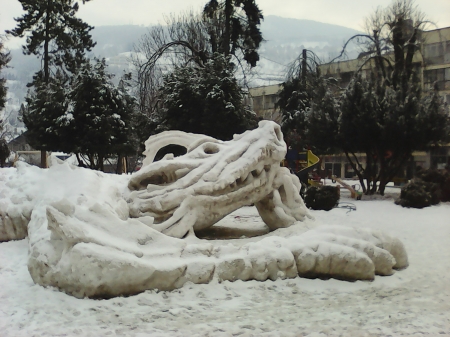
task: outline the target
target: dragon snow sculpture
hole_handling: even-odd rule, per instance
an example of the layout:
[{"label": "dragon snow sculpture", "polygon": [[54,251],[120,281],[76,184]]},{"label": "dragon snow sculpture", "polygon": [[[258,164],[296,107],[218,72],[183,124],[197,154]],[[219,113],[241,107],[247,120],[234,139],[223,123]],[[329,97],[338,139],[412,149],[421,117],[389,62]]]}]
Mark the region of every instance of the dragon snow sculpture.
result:
[{"label": "dragon snow sculpture", "polygon": [[[0,241],[23,238],[28,232],[29,240],[28,268],[34,282],[46,286],[53,286],[78,297],[108,297],[133,294],[149,289],[171,290],[180,287],[186,282],[207,283],[214,278],[220,280],[262,280],[301,276],[314,277],[321,276],[355,280],[372,280],[376,274],[389,275],[409,264],[403,244],[397,239],[376,231],[339,226],[316,225],[299,194],[300,184],[297,178],[279,165],[287,150],[280,127],[273,122],[261,121],[258,129],[235,136],[233,140],[224,142],[205,136],[172,131],[153,136],[146,142],[146,158],[140,171],[130,176],[110,175],[62,164],[53,166],[46,171],[20,164],[16,170],[0,176]],[[213,225],[228,214],[243,206],[252,204],[256,206],[261,217],[271,232],[258,238],[220,241],[197,239],[195,232]],[[160,161],[153,161],[159,149],[171,143],[185,146],[188,152],[179,158],[168,155]],[[61,185],[50,191],[45,188],[61,178]]]},{"label": "dragon snow sculpture", "polygon": [[[224,142],[206,136],[189,134],[178,131],[168,131],[152,137],[146,142],[147,149],[143,168],[130,179],[129,188],[133,191],[130,196],[130,213],[132,217],[149,217],[150,226],[167,235],[180,238],[192,229],[199,230],[211,226],[228,214],[243,206],[255,204],[261,217],[271,230],[292,225],[296,221],[301,221],[309,214],[299,194],[301,185],[297,177],[279,165],[286,153],[286,147],[279,124],[263,120],[257,130],[236,135],[232,141]],[[187,154],[175,160],[171,157],[153,163],[153,157],[160,148],[169,144],[181,145],[187,148]]]}]

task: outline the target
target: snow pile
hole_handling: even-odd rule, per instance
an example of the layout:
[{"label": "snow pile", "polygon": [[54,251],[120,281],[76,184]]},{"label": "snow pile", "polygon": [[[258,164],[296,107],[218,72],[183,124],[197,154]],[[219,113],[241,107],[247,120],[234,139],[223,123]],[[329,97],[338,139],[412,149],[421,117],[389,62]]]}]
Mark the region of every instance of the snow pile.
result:
[{"label": "snow pile", "polygon": [[[2,169],[0,209],[1,219],[0,228],[4,238],[16,239],[24,236],[28,228],[29,244],[28,269],[34,282],[46,286],[53,286],[77,297],[111,297],[138,293],[148,289],[171,290],[179,288],[188,283],[207,283],[213,281],[259,280],[293,278],[298,275],[309,277],[331,277],[354,280],[372,280],[376,274],[391,275],[394,269],[401,269],[409,264],[403,244],[398,240],[376,231],[336,226],[320,226],[304,216],[308,213],[298,193],[296,181],[273,163],[284,150],[277,151],[274,142],[281,148],[284,143],[275,127],[265,136],[257,132],[255,138],[249,132],[235,138],[239,145],[227,147],[225,143],[205,142],[192,148],[193,158],[186,157],[154,163],[133,177],[112,175],[58,163],[45,170],[19,163],[18,169]],[[192,230],[185,239],[171,237],[154,228],[155,210],[150,214],[143,213],[137,218],[130,218],[129,206],[125,200],[131,200],[131,210],[134,206],[128,185],[141,186],[149,184],[149,188],[136,191],[148,194],[176,186],[178,181],[192,183],[171,193],[164,193],[157,203],[162,210],[164,202],[176,204],[191,219],[209,218],[214,211],[216,220],[254,199],[245,199],[248,194],[254,194],[258,210],[264,221],[271,217],[269,224],[287,219],[279,228],[263,236],[245,239],[211,241],[197,238]],[[152,184],[152,169],[160,174],[164,172],[177,178],[156,188]],[[197,192],[203,188],[200,199],[184,208],[185,191]],[[254,177],[248,183],[229,185],[244,174],[249,174]],[[224,148],[219,157],[204,148],[215,146]],[[177,177],[180,163],[191,170]],[[196,173],[196,168],[209,166],[211,171]],[[196,220],[183,227],[196,229]],[[213,189],[209,195],[203,192],[207,186]],[[179,167],[171,172],[165,166]],[[195,179],[181,180],[192,175]],[[199,157],[201,165],[194,165]],[[287,214],[299,216],[289,218]],[[202,155],[195,151],[200,148]]]}]

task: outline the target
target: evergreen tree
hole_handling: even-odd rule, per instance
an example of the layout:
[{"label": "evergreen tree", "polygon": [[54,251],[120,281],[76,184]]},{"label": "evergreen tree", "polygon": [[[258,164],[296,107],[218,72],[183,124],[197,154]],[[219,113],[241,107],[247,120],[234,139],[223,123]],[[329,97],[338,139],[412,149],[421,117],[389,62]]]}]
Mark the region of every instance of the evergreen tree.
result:
[{"label": "evergreen tree", "polygon": [[[436,91],[428,96],[422,97],[418,81],[408,83],[406,92],[401,86],[396,89],[381,82],[373,75],[369,78],[363,78],[359,74],[350,83],[341,100],[341,114],[339,122],[339,141],[350,163],[358,176],[364,191],[370,195],[378,191],[383,194],[387,183],[393,179],[411,157],[413,150],[425,150],[441,141],[447,141],[450,128],[450,120],[441,98]],[[357,153],[363,153],[367,156],[365,164],[359,162]]]},{"label": "evergreen tree", "polygon": [[[27,55],[33,54],[42,57],[43,64],[42,69],[43,74],[42,81],[49,82],[51,67],[56,66],[61,67],[73,73],[84,61],[85,50],[90,51],[95,45],[91,38],[90,31],[94,28],[75,17],[79,7],[78,2],[71,0],[19,0],[23,9],[26,13],[21,17],[15,19],[18,23],[16,28],[6,32],[18,38],[26,36],[26,45],[23,46],[23,52]],[[83,0],[84,3],[90,0]]]},{"label": "evergreen tree", "polygon": [[196,133],[205,134],[223,140],[230,140],[234,134],[256,127],[256,116],[244,107],[242,91],[234,75],[234,66],[227,57],[220,54],[215,54],[214,58],[206,63],[204,67],[189,67],[177,68],[164,78],[164,84],[161,89],[162,108],[160,112],[160,130],[166,129],[173,129]]},{"label": "evergreen tree", "polygon": [[259,59],[258,49],[263,40],[259,26],[263,17],[261,10],[258,7],[254,0],[225,0],[220,2],[216,0],[210,0],[205,6],[203,13],[206,18],[213,19],[222,18],[223,26],[222,30],[218,31],[216,27],[209,27],[210,40],[213,47],[213,52],[217,52],[226,56],[233,55],[239,50],[243,53],[244,59],[251,67],[255,67]]},{"label": "evergreen tree", "polygon": [[[449,128],[449,118],[442,101],[436,92],[431,92],[429,96],[424,96],[420,87],[419,75],[413,58],[421,49],[421,31],[427,23],[422,12],[415,7],[413,0],[393,0],[391,5],[384,9],[378,9],[367,21],[367,34],[359,34],[352,37],[345,45],[343,51],[350,40],[364,41],[365,51],[360,59],[362,63],[360,69],[366,69],[365,77],[358,71],[343,95],[340,103],[341,115],[339,119],[339,132],[336,143],[341,145],[349,161],[359,178],[364,191],[370,195],[378,191],[384,195],[385,185],[403,169],[415,150],[425,149],[431,145],[446,140]],[[365,163],[361,162],[356,153],[364,153],[366,157]]]},{"label": "evergreen tree", "polygon": [[134,100],[127,92],[124,84],[118,87],[114,86],[111,81],[112,76],[106,72],[106,65],[104,59],[93,64],[87,62],[74,78],[73,87],[69,96],[72,103],[66,113],[57,120],[57,124],[65,131],[66,138],[64,151],[76,153],[80,166],[87,166],[93,169],[104,170],[104,159],[114,156],[120,157],[135,153],[132,135],[132,124],[134,109]]},{"label": "evergreen tree", "polygon": [[308,111],[307,128],[307,133],[308,147],[318,154],[330,154],[339,152],[340,148],[339,142],[335,142],[339,134],[340,113],[341,113],[339,100],[334,91],[334,85],[328,79],[320,78],[317,82],[314,98]]},{"label": "evergreen tree", "polygon": [[[6,32],[16,37],[26,37],[26,43],[23,47],[24,54],[28,55],[33,54],[42,58],[42,68],[34,77],[32,85],[39,91],[44,90],[43,86],[49,84],[52,79],[52,69],[57,68],[65,72],[74,73],[85,60],[85,51],[90,51],[95,44],[91,38],[90,31],[94,28],[75,17],[79,7],[78,2],[71,0],[19,0],[25,13],[22,17],[16,18],[17,24],[16,28]],[[48,129],[41,126],[46,125],[61,111],[51,111],[48,105],[45,110],[31,109],[34,114],[27,117],[25,124],[27,128],[34,136],[32,140],[35,144],[36,148],[41,150],[41,167],[46,167],[46,150],[60,150],[56,137],[52,138],[57,142],[49,142]],[[36,92],[36,95],[29,96],[38,98],[45,94]],[[34,103],[34,107],[38,107],[44,101]],[[38,133],[45,133],[45,135],[38,136]],[[39,143],[41,139],[46,142]],[[84,3],[90,0],[83,0]]]},{"label": "evergreen tree", "polygon": [[[3,40],[2,40],[0,36],[0,73],[2,69],[6,67],[11,58],[10,59],[10,54],[4,50]],[[5,107],[6,101],[7,88],[6,85],[6,79],[2,77],[0,77],[0,110],[1,110]]]},{"label": "evergreen tree", "polygon": [[[6,159],[9,157],[10,151],[7,145],[6,138],[5,140],[4,135],[3,128],[4,122],[3,118],[0,118],[0,167],[4,167]],[[0,76],[0,111],[4,109],[6,102],[7,89],[6,84],[6,79]],[[0,37],[0,71],[7,66],[8,62],[10,61],[10,57],[9,53],[5,51],[2,39]]]},{"label": "evergreen tree", "polygon": [[57,71],[55,75],[50,77],[48,81],[45,82],[43,73],[39,72],[35,77],[34,84],[34,90],[29,92],[26,98],[27,106],[21,108],[22,119],[27,127],[27,140],[33,148],[40,150],[53,150],[64,151],[65,133],[55,121],[65,114],[69,106],[68,93],[68,77],[64,75],[62,71]]},{"label": "evergreen tree", "polygon": [[134,59],[134,64],[137,70],[137,90],[139,98],[139,109],[151,119],[150,115],[154,114],[158,103],[157,92],[162,85],[162,75],[178,67],[203,67],[205,63],[214,58],[216,53],[222,54],[226,57],[231,56],[235,57],[245,80],[249,67],[245,67],[246,62],[251,67],[254,67],[259,59],[258,50],[263,39],[259,27],[263,17],[254,0],[228,0],[224,1],[210,0],[201,14],[191,13],[182,14],[178,17],[170,16],[166,19],[166,26],[154,26],[142,39],[136,48],[141,56]]},{"label": "evergreen tree", "polygon": [[[308,90],[299,77],[286,80],[288,81],[282,82],[282,88],[279,94],[276,106],[280,108],[282,119],[281,125],[284,133],[291,136],[287,140],[292,147],[296,149],[300,149],[307,145],[306,135],[307,127],[306,123],[308,110],[311,106],[311,102],[313,97],[314,92],[312,90]],[[295,139],[301,139],[301,142],[296,142]]]},{"label": "evergreen tree", "polygon": [[318,153],[334,153],[337,149],[337,145],[335,139],[338,129],[339,108],[337,99],[334,94],[332,81],[321,77],[318,67],[319,61],[315,54],[307,50],[303,50],[302,55],[292,63],[288,71],[287,80],[282,84],[282,88],[277,105],[280,109],[282,117],[282,127],[287,137],[288,144],[298,151],[308,147]]}]

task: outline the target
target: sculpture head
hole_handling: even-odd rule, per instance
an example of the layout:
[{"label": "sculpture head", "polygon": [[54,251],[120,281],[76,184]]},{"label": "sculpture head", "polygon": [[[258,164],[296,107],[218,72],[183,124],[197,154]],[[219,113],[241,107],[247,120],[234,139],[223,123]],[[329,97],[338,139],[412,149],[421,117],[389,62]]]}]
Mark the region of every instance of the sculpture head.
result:
[{"label": "sculpture head", "polygon": [[[230,141],[220,141],[207,136],[190,134],[179,131],[170,131],[150,137],[146,144],[146,159],[142,168],[130,178],[129,187],[132,191],[129,203],[131,216],[150,221],[153,227],[166,234],[182,238],[192,228],[196,230],[209,227],[231,212],[243,206],[259,203],[267,197],[271,198],[274,190],[278,190],[283,183],[282,175],[289,173],[279,166],[286,153],[286,145],[279,125],[269,121],[261,121],[257,129],[236,136]],[[179,157],[167,156],[158,162],[151,162],[159,149],[170,144],[185,146],[188,153]]]}]

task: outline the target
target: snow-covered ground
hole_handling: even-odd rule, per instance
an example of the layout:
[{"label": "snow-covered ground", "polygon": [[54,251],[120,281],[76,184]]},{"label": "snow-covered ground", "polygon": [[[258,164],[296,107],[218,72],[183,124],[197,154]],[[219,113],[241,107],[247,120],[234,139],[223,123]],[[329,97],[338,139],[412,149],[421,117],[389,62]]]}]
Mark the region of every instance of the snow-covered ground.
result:
[{"label": "snow-covered ground", "polygon": [[[358,208],[354,212],[344,208],[336,208],[330,211],[313,211],[316,222],[379,229],[402,239],[409,256],[410,267],[387,277],[377,276],[373,282],[308,279],[295,278],[286,280],[212,283],[203,285],[187,284],[180,289],[170,292],[147,291],[138,295],[104,300],[78,299],[52,288],[45,288],[34,284],[27,269],[28,240],[0,243],[0,336],[257,336],[450,336],[450,202],[419,210],[401,208],[392,201],[399,189],[390,188],[386,197],[353,201],[343,189],[341,201],[353,203]],[[254,226],[259,220],[256,210],[245,208],[230,215],[226,220],[244,226],[248,223]]]}]

